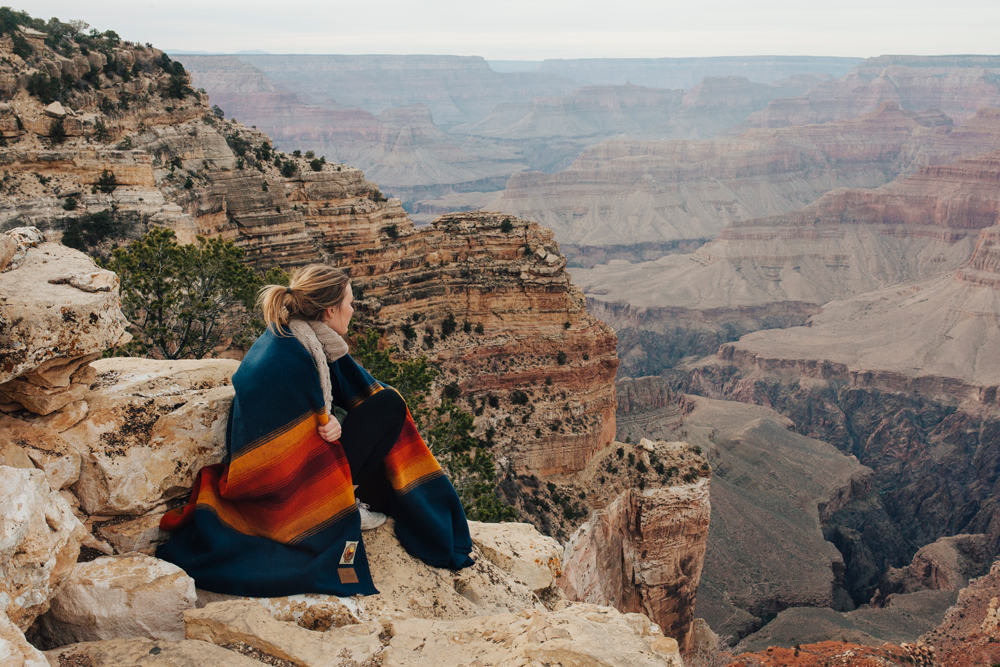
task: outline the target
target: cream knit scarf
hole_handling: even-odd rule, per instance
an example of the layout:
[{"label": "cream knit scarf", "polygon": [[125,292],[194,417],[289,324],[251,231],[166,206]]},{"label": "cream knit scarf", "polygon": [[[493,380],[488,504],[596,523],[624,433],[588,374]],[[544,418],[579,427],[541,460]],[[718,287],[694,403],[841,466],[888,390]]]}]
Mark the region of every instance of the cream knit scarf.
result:
[{"label": "cream knit scarf", "polygon": [[299,319],[290,319],[289,328],[294,336],[312,356],[318,372],[326,406],[327,413],[331,418],[335,416],[332,403],[332,386],[330,372],[328,364],[336,361],[348,353],[348,346],[341,336],[322,322]]}]

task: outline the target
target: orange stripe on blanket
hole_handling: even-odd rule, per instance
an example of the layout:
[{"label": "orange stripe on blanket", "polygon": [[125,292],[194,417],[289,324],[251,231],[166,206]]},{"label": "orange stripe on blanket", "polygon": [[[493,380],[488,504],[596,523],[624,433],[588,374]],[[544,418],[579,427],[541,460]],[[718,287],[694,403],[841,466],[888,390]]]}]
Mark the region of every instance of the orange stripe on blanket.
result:
[{"label": "orange stripe on blanket", "polygon": [[320,527],[334,522],[355,510],[353,490],[349,476],[342,473],[345,466],[336,466],[326,473],[315,476],[309,482],[295,489],[295,493],[282,504],[274,508],[268,507],[263,497],[254,503],[233,502],[224,497],[227,484],[225,473],[214,479],[206,479],[200,490],[197,505],[203,509],[210,508],[225,523],[235,530],[244,534],[261,536],[283,543],[291,542],[313,532]]},{"label": "orange stripe on blanket", "polygon": [[307,414],[292,428],[277,432],[271,440],[258,442],[251,451],[241,450],[235,454],[230,470],[230,484],[238,486],[245,481],[249,481],[261,473],[269,474],[273,467],[282,465],[286,458],[300,456],[298,449],[307,440],[314,436],[322,443],[317,430],[319,425],[327,423],[321,420],[327,415],[323,412]]},{"label": "orange stripe on blanket", "polygon": [[412,419],[408,413],[407,419],[397,442],[385,459],[386,474],[393,488],[398,492],[405,492],[414,485],[427,478],[441,473],[441,467],[429,450],[417,431]]}]

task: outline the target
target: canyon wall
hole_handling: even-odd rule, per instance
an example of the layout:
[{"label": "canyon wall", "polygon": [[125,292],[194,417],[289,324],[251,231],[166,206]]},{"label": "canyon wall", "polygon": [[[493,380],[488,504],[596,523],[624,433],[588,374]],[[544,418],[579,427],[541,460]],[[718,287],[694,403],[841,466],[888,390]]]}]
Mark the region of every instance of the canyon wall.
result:
[{"label": "canyon wall", "polygon": [[742,76],[754,82],[769,83],[800,75],[825,74],[835,78],[844,74],[859,63],[861,59],[853,58],[803,56],[749,56],[734,57],[721,56],[697,58],[613,58],[547,59],[538,64],[539,71],[569,77],[581,85],[615,84],[620,85],[630,82],[635,85],[661,88],[691,88],[706,77],[727,76]]},{"label": "canyon wall", "polygon": [[[996,152],[979,157],[919,169],[913,175],[873,190],[843,189],[833,191],[803,209],[778,216],[733,222],[714,240],[688,255],[677,254],[642,263],[611,262],[589,269],[574,269],[574,279],[585,289],[590,309],[618,331],[622,373],[640,376],[670,368],[685,356],[713,354],[719,345],[753,331],[801,325],[826,302],[957,269],[971,258],[980,230],[998,221]],[[995,109],[979,113],[975,142],[983,137],[983,128],[997,125]],[[984,279],[972,265],[962,268],[962,275]]]},{"label": "canyon wall", "polygon": [[939,109],[959,123],[976,114],[980,108],[1000,106],[1000,88],[995,77],[1000,70],[1000,57],[981,55],[929,56],[885,55],[866,59],[837,80],[821,83],[803,96],[774,101],[766,109],[751,116],[741,127],[779,127],[827,122],[832,120],[850,118],[869,112],[885,101],[891,101],[908,110]]},{"label": "canyon wall", "polygon": [[747,64],[723,58],[709,67],[718,74],[699,77],[683,87],[687,90],[644,87],[625,82],[578,87],[567,79],[544,72],[493,72],[482,59],[426,56],[180,56],[181,61],[192,70],[194,85],[204,88],[225,112],[267,132],[282,150],[303,149],[360,168],[389,193],[401,198],[419,223],[429,222],[434,214],[479,208],[494,199],[511,174],[531,170],[550,172],[567,167],[582,150],[610,137],[706,139],[741,122],[776,98],[801,95],[829,77],[798,71],[801,62],[790,63],[793,74],[763,83],[740,75]]},{"label": "canyon wall", "polygon": [[551,175],[534,172],[513,175],[504,193],[490,204],[490,208],[535,219],[552,228],[573,261],[588,267],[603,259],[617,257],[635,261],[634,248],[716,238],[727,224],[795,211],[837,188],[874,188],[928,164],[946,164],[960,158],[987,152],[1000,146],[1000,123],[995,110],[985,112],[954,129],[949,118],[935,112],[916,114],[889,103],[862,117],[828,124],[748,131],[733,139],[654,142],[608,141],[583,152],[567,170]]}]

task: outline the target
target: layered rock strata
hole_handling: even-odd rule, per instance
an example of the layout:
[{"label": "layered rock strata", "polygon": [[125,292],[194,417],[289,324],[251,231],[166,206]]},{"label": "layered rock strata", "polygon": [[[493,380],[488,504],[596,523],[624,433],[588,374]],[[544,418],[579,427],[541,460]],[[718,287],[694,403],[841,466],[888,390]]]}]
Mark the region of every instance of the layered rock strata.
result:
[{"label": "layered rock strata", "polygon": [[573,257],[594,253],[590,248],[607,248],[713,239],[729,223],[794,211],[836,188],[874,188],[927,164],[947,163],[961,157],[987,152],[1000,146],[1000,124],[995,110],[970,120],[967,127],[952,128],[950,119],[937,112],[915,114],[888,103],[857,119],[771,130],[750,130],[732,139],[657,142],[609,141],[584,151],[567,170],[551,175],[534,172],[513,175],[502,195],[489,207],[540,221],[551,228]]},{"label": "layered rock strata", "polygon": [[[870,598],[883,571],[909,563],[917,549],[941,537],[964,532],[986,534],[986,556],[994,557],[998,550],[994,483],[1000,473],[995,454],[997,419],[996,388],[1000,383],[995,366],[996,288],[992,279],[969,281],[961,270],[829,303],[803,327],[753,333],[720,348],[718,358],[684,368],[681,382],[689,391],[771,406],[792,418],[798,432],[829,441],[875,470],[875,485],[896,528],[876,531],[849,517],[829,537],[845,556],[849,588],[857,602]],[[990,258],[995,227],[984,230],[970,264],[990,279],[994,264]]]},{"label": "layered rock strata", "polygon": [[[477,433],[492,427],[502,434],[496,442],[515,472],[543,476],[582,470],[596,453],[609,446],[614,435],[614,375],[617,368],[613,334],[607,326],[586,313],[581,292],[572,284],[550,231],[530,222],[498,214],[458,213],[440,217],[429,229],[414,231],[404,218],[395,229],[398,238],[386,237],[384,230],[372,229],[379,241],[369,244],[345,235],[332,236],[329,244],[334,262],[349,267],[371,308],[361,322],[385,330],[387,340],[406,353],[424,353],[445,372],[440,385],[455,381],[465,399],[483,402]],[[454,333],[445,332],[445,321],[453,322]]]},{"label": "layered rock strata", "polygon": [[868,58],[836,80],[819,83],[805,95],[773,101],[766,109],[751,116],[744,127],[779,127],[827,122],[831,120],[850,118],[869,112],[885,101],[891,101],[908,110],[939,109],[959,122],[974,115],[980,108],[1000,106],[1000,90],[995,77],[1000,70],[1000,59],[996,56],[915,56],[895,55]]},{"label": "layered rock strata", "polygon": [[844,557],[824,536],[841,513],[858,514],[873,525],[885,525],[889,521],[872,486],[872,471],[829,444],[794,433],[791,421],[768,408],[682,395],[665,404],[661,397],[667,386],[661,377],[619,380],[619,390],[631,387],[630,395],[642,394],[632,400],[628,411],[618,410],[619,437],[684,438],[710,461],[713,470],[711,519],[706,554],[694,615],[705,619],[714,630],[734,642],[758,630],[769,618],[790,607],[817,607],[843,611],[855,608],[844,588]]},{"label": "layered rock strata", "polygon": [[[684,356],[712,354],[719,345],[751,331],[801,325],[829,301],[957,269],[965,282],[988,281],[990,273],[976,267],[990,262],[992,232],[976,239],[982,229],[996,224],[1000,210],[996,184],[1000,170],[995,152],[980,157],[921,169],[909,177],[872,190],[836,190],[798,212],[730,224],[716,239],[689,255],[674,255],[643,263],[612,262],[589,270],[575,270],[574,277],[587,293],[589,309],[618,330],[623,372],[638,375],[667,369]],[[977,259],[965,266],[975,248]]]},{"label": "layered rock strata", "polygon": [[652,488],[629,488],[596,511],[570,538],[567,544],[560,584],[570,598],[598,604],[610,604],[623,611],[642,612],[659,624],[668,635],[678,638],[685,653],[691,649],[691,624],[694,618],[694,604],[704,560],[710,510],[707,462],[682,442],[665,443],[643,440],[637,450],[643,469],[656,466],[685,467],[684,481]]}]

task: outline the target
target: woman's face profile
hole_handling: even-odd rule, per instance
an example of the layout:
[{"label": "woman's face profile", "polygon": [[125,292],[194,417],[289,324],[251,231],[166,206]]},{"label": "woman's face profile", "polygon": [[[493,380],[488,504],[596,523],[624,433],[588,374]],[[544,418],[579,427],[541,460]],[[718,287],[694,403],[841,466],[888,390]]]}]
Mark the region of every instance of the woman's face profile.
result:
[{"label": "woman's face profile", "polygon": [[346,335],[349,323],[354,312],[353,303],[353,291],[350,283],[348,283],[343,301],[337,307],[325,309],[321,321],[342,336]]}]

